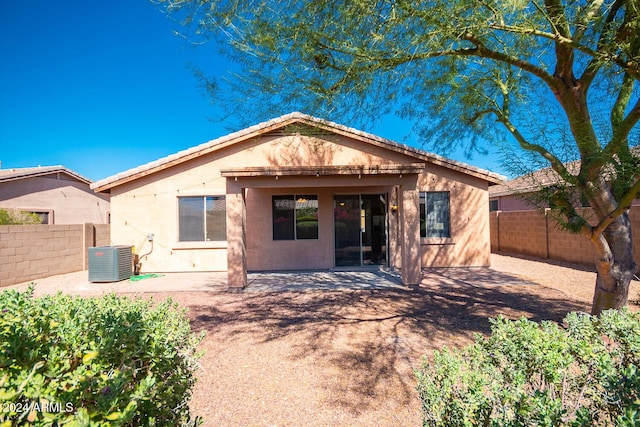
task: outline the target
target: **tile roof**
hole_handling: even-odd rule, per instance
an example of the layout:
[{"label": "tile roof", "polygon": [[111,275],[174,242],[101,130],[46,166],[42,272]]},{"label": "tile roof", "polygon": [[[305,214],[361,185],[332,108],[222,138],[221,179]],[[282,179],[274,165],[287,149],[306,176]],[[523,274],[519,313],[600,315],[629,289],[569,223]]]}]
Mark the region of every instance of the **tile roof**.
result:
[{"label": "tile roof", "polygon": [[273,131],[295,123],[301,123],[327,131],[341,134],[364,141],[368,143],[403,153],[423,160],[485,179],[491,184],[497,184],[504,181],[505,177],[495,173],[399,143],[365,132],[329,121],[298,112],[293,112],[221,137],[128,170],[95,182],[90,187],[96,191],[105,191],[111,188],[163,169],[209,153],[243,140]]},{"label": "tile roof", "polygon": [[5,182],[33,177],[49,175],[59,173],[63,173],[79,181],[90,185],[92,181],[60,165],[55,166],[44,166],[20,168],[0,169],[0,182]]}]

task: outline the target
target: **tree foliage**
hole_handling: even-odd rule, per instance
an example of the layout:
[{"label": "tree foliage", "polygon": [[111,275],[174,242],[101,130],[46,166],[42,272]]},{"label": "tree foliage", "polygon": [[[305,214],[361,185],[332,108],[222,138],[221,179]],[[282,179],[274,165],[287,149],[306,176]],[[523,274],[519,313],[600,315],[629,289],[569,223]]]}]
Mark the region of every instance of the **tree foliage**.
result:
[{"label": "tree foliage", "polygon": [[[457,149],[485,154],[490,146],[501,147],[510,166],[549,167],[558,178],[557,185],[543,192],[545,203],[555,208],[563,225],[591,240],[598,255],[598,272],[613,279],[606,291],[620,294],[637,268],[633,260],[630,227],[625,213],[640,190],[640,156],[631,149],[640,142],[638,123],[640,119],[640,0],[331,0],[314,2],[294,0],[259,1],[251,0],[157,0],[186,26],[185,35],[193,39],[211,40],[238,65],[231,79],[207,81],[217,102],[228,107],[233,117],[264,117],[295,109],[361,126],[391,112],[415,123],[414,132],[427,148],[444,154]],[[576,200],[586,200],[593,209],[595,220],[590,224],[576,209]],[[569,161],[579,161],[577,169],[567,168]]]},{"label": "tree foliage", "polygon": [[[614,121],[618,144],[638,121],[638,92],[635,83],[639,75],[637,3],[625,1],[572,2],[486,1],[471,0],[418,2],[401,0],[304,2],[298,1],[204,1],[175,0],[165,3],[169,11],[181,13],[190,38],[216,38],[224,52],[239,64],[240,70],[227,84],[244,95],[250,93],[259,100],[247,108],[303,107],[335,117],[374,118],[386,112],[394,112],[413,120],[432,147],[452,149],[457,144],[480,148],[480,144],[501,137],[495,126],[496,119],[517,139],[519,127],[527,128],[533,111],[555,102],[554,94],[578,80],[583,87],[593,86],[598,93],[591,108],[604,100],[615,115],[609,123],[599,123],[610,137]],[[557,117],[544,139],[557,143],[561,134],[557,128],[567,122]],[[599,134],[587,125],[581,135]],[[576,150],[569,150],[558,157],[575,156]],[[530,149],[542,150],[531,141]],[[560,113],[556,105],[552,113]]]}]

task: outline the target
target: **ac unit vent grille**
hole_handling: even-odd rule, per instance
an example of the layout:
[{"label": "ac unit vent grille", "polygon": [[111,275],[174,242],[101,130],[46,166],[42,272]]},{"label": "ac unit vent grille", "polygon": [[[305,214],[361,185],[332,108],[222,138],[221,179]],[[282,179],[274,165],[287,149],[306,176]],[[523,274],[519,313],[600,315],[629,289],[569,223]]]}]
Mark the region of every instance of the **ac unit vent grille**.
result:
[{"label": "ac unit vent grille", "polygon": [[95,247],[89,248],[88,256],[89,278],[89,282],[114,282],[127,279],[132,275],[133,267],[133,259],[132,246],[115,246]]}]

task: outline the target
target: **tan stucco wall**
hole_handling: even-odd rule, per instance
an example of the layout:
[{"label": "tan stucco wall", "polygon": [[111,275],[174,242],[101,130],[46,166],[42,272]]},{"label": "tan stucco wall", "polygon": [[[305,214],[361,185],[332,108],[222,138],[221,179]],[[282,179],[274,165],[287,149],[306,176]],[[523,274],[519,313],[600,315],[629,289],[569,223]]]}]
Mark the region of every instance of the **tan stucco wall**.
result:
[{"label": "tan stucco wall", "polygon": [[54,224],[78,224],[87,223],[104,224],[108,223],[108,214],[110,209],[109,196],[104,194],[97,194],[92,191],[87,184],[73,180],[59,178],[55,173],[49,176],[35,177],[0,183],[0,207],[32,211],[52,211]]},{"label": "tan stucco wall", "polygon": [[498,200],[498,210],[503,211],[514,211],[531,210],[535,210],[538,208],[534,207],[525,200],[514,195],[508,195],[502,196],[491,197],[490,200]]},{"label": "tan stucco wall", "polygon": [[[178,243],[177,216],[177,196],[225,195],[227,179],[220,176],[220,169],[259,166],[295,166],[383,164],[410,164],[418,161],[413,157],[342,137],[262,136],[194,159],[111,189],[112,244],[134,245],[140,255],[152,250],[146,235],[154,233],[153,252],[143,260],[143,271],[227,271],[227,242]],[[412,178],[386,175],[372,176],[279,177],[241,178],[233,184],[245,188],[246,214],[246,256],[248,270],[299,269],[315,269],[332,268],[334,264],[333,194],[388,194],[391,201],[398,201],[398,189]],[[433,245],[422,239],[422,265],[487,265],[490,256],[487,182],[443,168],[430,167],[420,179],[418,191],[445,189],[451,192],[453,245]],[[317,194],[319,198],[319,240],[272,241],[271,198],[272,194]],[[401,238],[399,222],[396,214],[389,214],[389,263],[395,267],[400,264]]]},{"label": "tan stucco wall", "polygon": [[444,239],[422,238],[422,267],[431,267],[490,266],[490,240],[488,182],[438,166],[431,166],[422,174],[419,180],[420,191],[450,191],[451,239]]}]

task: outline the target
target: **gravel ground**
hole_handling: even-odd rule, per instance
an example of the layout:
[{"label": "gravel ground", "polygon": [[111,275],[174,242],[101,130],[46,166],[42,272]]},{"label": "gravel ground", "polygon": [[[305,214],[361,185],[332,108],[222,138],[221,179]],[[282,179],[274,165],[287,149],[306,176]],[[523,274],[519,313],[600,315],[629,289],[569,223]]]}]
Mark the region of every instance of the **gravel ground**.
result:
[{"label": "gravel ground", "polygon": [[[596,274],[587,269],[566,264],[542,263],[536,260],[492,254],[492,269],[435,269],[425,271],[423,283],[415,289],[387,289],[226,292],[224,286],[212,286],[208,277],[184,276],[184,283],[195,281],[190,291],[166,292],[130,293],[129,289],[144,290],[141,286],[118,291],[153,298],[157,301],[170,297],[188,310],[194,331],[206,330],[206,337],[200,347],[204,351],[191,405],[192,413],[202,417],[207,426],[421,426],[421,407],[415,388],[414,370],[437,349],[462,346],[471,342],[475,333],[486,334],[489,330],[488,318],[499,316],[559,321],[570,311],[589,311]],[[74,293],[95,292],[96,285],[85,286],[85,271],[63,277],[42,279],[35,288],[38,292],[49,293],[60,288],[69,289],[69,281],[80,283]],[[640,309],[640,282],[634,281],[630,293],[631,308]]]},{"label": "gravel ground", "polygon": [[[543,286],[559,290],[571,296],[586,302],[591,303],[593,296],[596,278],[595,268],[591,267],[555,261],[540,262],[540,260],[533,258],[511,256],[504,254],[492,254],[491,263],[492,270],[508,273],[537,283]],[[637,308],[640,304],[640,283],[637,279],[631,282],[629,294],[629,304],[632,309]]]},{"label": "gravel ground", "polygon": [[[359,290],[249,293],[197,292],[167,294],[188,308],[194,330],[206,330],[207,336],[202,345],[204,352],[192,403],[192,412],[203,417],[206,426],[421,426],[420,402],[415,391],[414,369],[419,367],[423,357],[444,346],[457,347],[469,343],[475,333],[487,334],[489,327],[488,318],[501,314],[511,318],[527,317],[536,320],[560,320],[571,310],[589,311],[595,274],[565,265],[553,265],[495,254],[492,259],[494,270],[515,275],[540,285],[495,285],[470,286],[462,280],[443,285],[425,284],[414,290]],[[639,282],[634,282],[632,292],[637,301]]]}]

